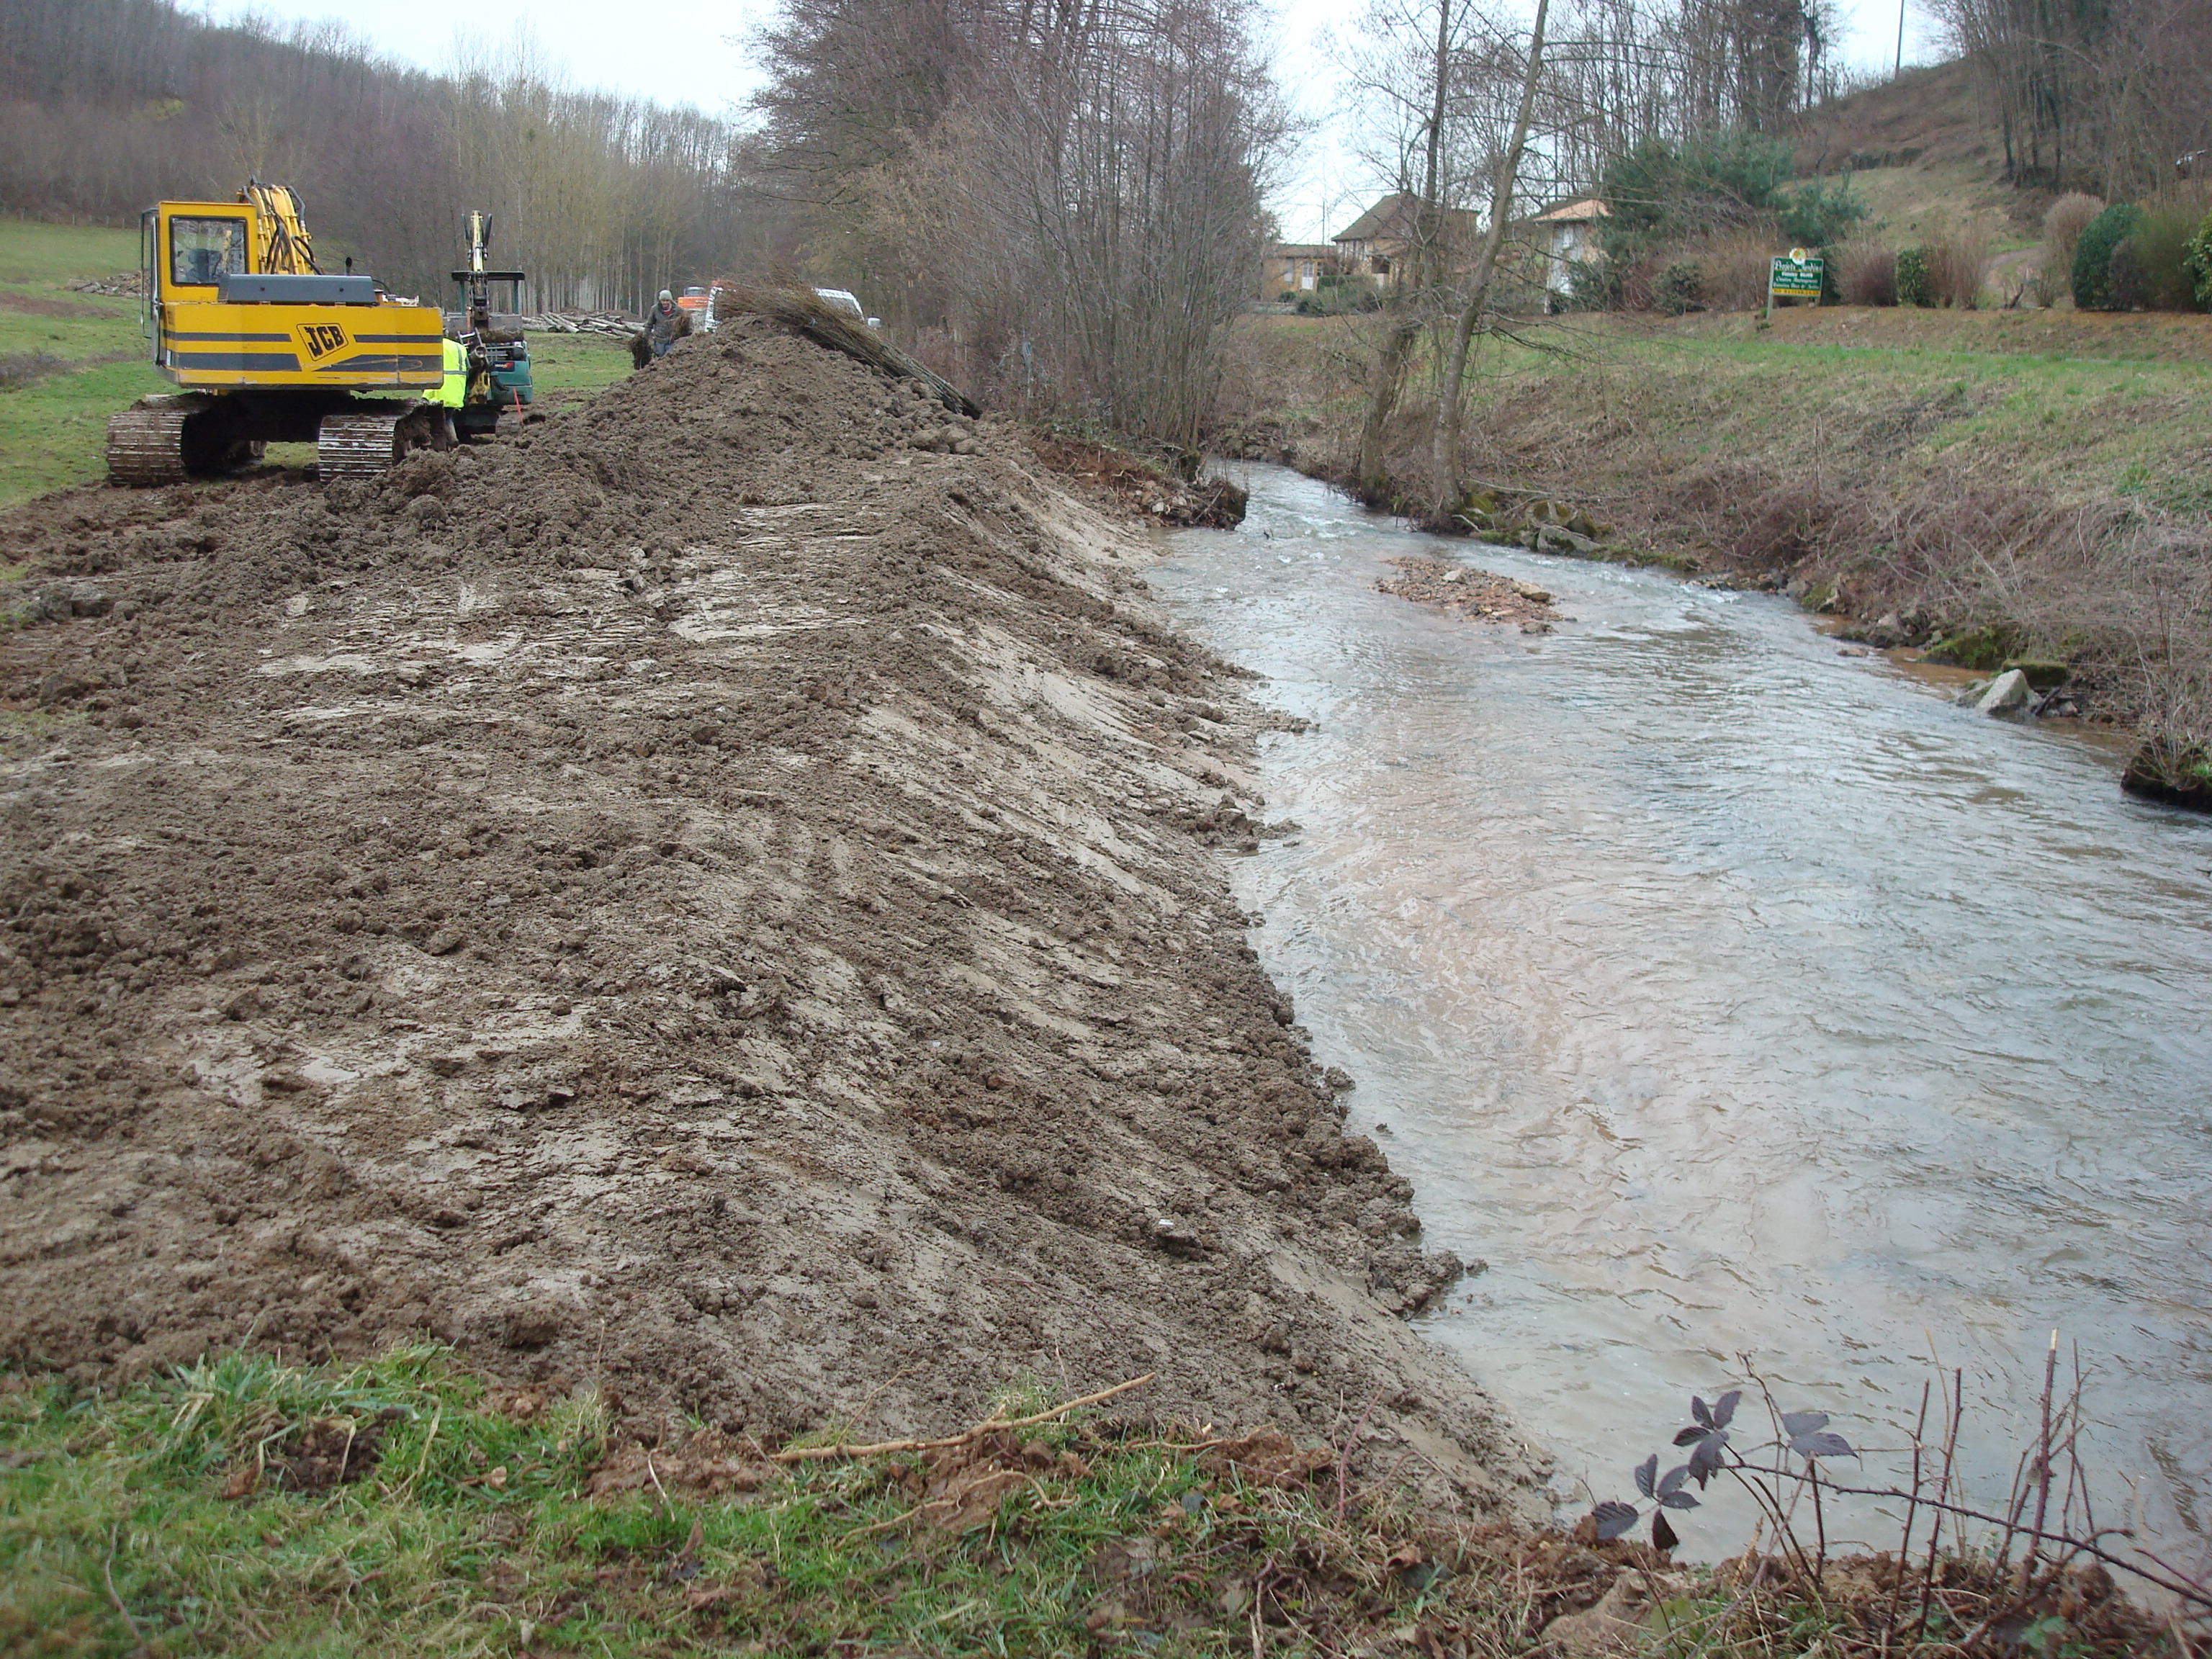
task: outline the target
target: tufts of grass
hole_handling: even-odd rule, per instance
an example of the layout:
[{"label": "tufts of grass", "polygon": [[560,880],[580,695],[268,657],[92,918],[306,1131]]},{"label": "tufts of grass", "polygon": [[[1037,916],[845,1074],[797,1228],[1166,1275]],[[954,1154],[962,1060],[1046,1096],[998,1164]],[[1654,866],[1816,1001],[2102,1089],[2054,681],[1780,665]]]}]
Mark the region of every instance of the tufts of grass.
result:
[{"label": "tufts of grass", "polygon": [[[679,1654],[969,1656],[1506,1655],[1644,1651],[1674,1659],[1782,1659],[1823,1649],[1844,1658],[1948,1659],[1976,1611],[2001,1605],[2010,1577],[1975,1559],[1944,1558],[1927,1588],[1888,1555],[1834,1562],[1802,1584],[1781,1554],[1679,1569],[1644,1546],[1454,1524],[1389,1488],[1338,1490],[1336,1454],[1265,1431],[1237,1441],[1131,1424],[1058,1421],[1019,1434],[979,1431],[957,1449],[778,1466],[759,1446],[705,1430],[657,1447],[617,1443],[596,1393],[495,1389],[435,1348],[408,1347],[357,1365],[290,1366],[263,1355],[230,1354],[114,1394],[27,1374],[0,1376],[0,1651],[25,1658],[390,1654],[627,1659]],[[2084,1580],[2037,1626],[2038,1652],[2080,1659],[2185,1659],[2166,1627]],[[1051,1402],[1019,1382],[999,1402],[1012,1413]]]},{"label": "tufts of grass", "polygon": [[589,1392],[563,1399],[498,1394],[432,1349],[414,1347],[355,1367],[299,1367],[236,1353],[112,1395],[24,1376],[0,1380],[0,1651],[22,1656],[386,1653],[426,1655],[743,1653],[1084,1654],[1104,1645],[1156,1653],[1250,1652],[1249,1585],[1267,1576],[1270,1627],[1306,1616],[1370,1623],[1417,1601],[1385,1560],[1396,1540],[1339,1531],[1316,1494],[1250,1481],[1188,1448],[1051,1425],[1009,1455],[1030,1470],[955,1530],[914,1524],[927,1460],[800,1465],[749,1492],[708,1498],[676,1485],[681,1458],[664,1458],[668,1480],[592,1498],[591,1477],[608,1452],[606,1415]]}]

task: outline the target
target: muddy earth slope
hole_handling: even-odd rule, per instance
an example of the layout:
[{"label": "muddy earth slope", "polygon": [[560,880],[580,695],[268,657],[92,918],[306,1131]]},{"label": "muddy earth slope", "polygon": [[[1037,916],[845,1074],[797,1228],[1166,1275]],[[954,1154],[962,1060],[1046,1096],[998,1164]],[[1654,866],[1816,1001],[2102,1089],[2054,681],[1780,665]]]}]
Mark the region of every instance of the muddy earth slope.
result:
[{"label": "muddy earth slope", "polygon": [[125,1376],[234,1343],[344,1354],[412,1334],[449,1339],[498,1376],[605,1382],[644,1423],[678,1409],[769,1438],[837,1422],[873,1435],[962,1425],[1010,1377],[1081,1392],[1156,1370],[1141,1409],[1226,1425],[1273,1420],[1318,1431],[1358,1418],[1420,1452],[1483,1509],[1528,1508],[1535,1471],[1471,1383],[1402,1322],[1457,1272],[1421,1246],[1406,1182],[1358,1135],[1254,957],[1211,849],[1256,834],[1239,771],[1260,718],[1221,665],[1164,628],[1136,579],[1150,545],[1024,469],[1027,449],[986,422],[946,453],[945,412],[909,387],[763,322],[703,337],[581,410],[481,450],[417,458],[373,485],[264,478],[213,487],[54,496],[0,520],[0,562],[27,562],[0,658],[9,714],[0,903],[0,1357],[87,1378]]}]

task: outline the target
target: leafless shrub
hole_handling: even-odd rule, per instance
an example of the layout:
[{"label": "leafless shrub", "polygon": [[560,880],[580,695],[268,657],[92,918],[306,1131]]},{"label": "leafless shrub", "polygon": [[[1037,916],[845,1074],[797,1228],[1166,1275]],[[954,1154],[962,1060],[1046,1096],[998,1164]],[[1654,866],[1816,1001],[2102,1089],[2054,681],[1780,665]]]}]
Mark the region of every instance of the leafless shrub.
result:
[{"label": "leafless shrub", "polygon": [[2082,230],[2104,210],[2106,204],[2099,196],[2076,191],[2060,196],[2046,210],[2042,223],[2044,258],[2043,269],[2051,279],[2045,285],[2053,294],[2070,292],[2070,276],[2076,246]]},{"label": "leafless shrub", "polygon": [[1938,306],[1972,310],[1978,304],[1990,262],[1988,235],[1978,228],[1961,227],[1924,240],[1923,246],[1932,295]]},{"label": "leafless shrub", "polygon": [[1709,239],[1696,258],[1704,276],[1706,302],[1711,309],[1724,311],[1752,311],[1765,304],[1773,249],[1770,237],[1753,230]]},{"label": "leafless shrub", "polygon": [[2080,599],[2113,659],[2118,685],[2133,703],[2142,734],[2153,747],[2168,754],[2212,754],[2212,532],[2200,525],[2142,522],[2111,538],[2085,562]]},{"label": "leafless shrub", "polygon": [[1863,240],[1846,243],[1836,252],[1836,282],[1844,304],[1856,306],[1891,307],[1898,303],[1896,279],[1896,250],[1884,245]]},{"label": "leafless shrub", "polygon": [[[1601,1499],[1576,1529],[1595,1544],[1624,1538],[1648,1521],[1653,1547],[1663,1555],[1682,1541],[1668,1516],[1698,1510],[1709,1482],[1731,1483],[1754,1504],[1761,1520],[1753,1548],[1722,1567],[1719,1578],[1743,1593],[1796,1580],[1828,1607],[1856,1577],[1871,1637],[1837,1644],[1850,1650],[1911,1654],[1984,1651],[1979,1638],[1994,1628],[2036,1625],[2073,1654],[2141,1653],[2170,1641],[2176,1659],[2190,1659],[2212,1613],[2212,1589],[2200,1574],[2142,1547],[2124,1528],[2098,1521],[2083,1442],[2088,1429],[2079,1349],[2063,1380],[2057,1333],[2045,1356],[2033,1438],[2019,1450],[2010,1491],[2000,1505],[1969,1492],[1960,1451],[1967,1411],[1964,1370],[1940,1370],[1923,1385],[1914,1425],[1901,1453],[1876,1451],[1835,1432],[1828,1413],[1786,1410],[1745,1356],[1738,1357],[1763,1407],[1738,1415],[1744,1388],[1690,1399],[1690,1420],[1671,1436],[1674,1447],[1689,1449],[1685,1462],[1665,1472],[1656,1454],[1632,1472],[1642,1503]],[[1829,1516],[1837,1500],[1869,1499],[1904,1510],[1895,1550],[1838,1562],[1832,1553]],[[1700,1632],[1699,1652],[1774,1650],[1737,1630]],[[2170,1611],[2144,1608],[2113,1594],[2115,1570],[2149,1587],[2170,1603]],[[1733,1601],[1714,1623],[1735,1623]]]}]

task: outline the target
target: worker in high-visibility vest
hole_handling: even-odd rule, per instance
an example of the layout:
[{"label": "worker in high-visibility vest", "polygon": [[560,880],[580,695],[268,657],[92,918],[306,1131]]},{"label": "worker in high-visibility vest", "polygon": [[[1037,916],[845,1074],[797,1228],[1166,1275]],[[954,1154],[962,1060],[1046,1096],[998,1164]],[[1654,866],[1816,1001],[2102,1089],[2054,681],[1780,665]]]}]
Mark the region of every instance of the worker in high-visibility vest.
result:
[{"label": "worker in high-visibility vest", "polygon": [[428,395],[426,401],[441,408],[445,431],[435,447],[442,449],[454,441],[453,417],[465,403],[470,369],[468,349],[458,340],[449,337],[442,340],[442,379],[437,389]]}]

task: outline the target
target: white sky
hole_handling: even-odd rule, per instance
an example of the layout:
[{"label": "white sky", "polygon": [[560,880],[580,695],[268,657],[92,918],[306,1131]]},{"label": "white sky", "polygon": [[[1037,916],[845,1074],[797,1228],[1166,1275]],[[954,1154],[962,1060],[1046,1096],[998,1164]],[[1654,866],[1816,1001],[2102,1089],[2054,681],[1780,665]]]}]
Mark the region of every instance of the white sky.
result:
[{"label": "white sky", "polygon": [[[772,13],[774,0],[741,0],[719,6],[648,4],[631,12],[599,0],[531,0],[526,8],[473,16],[475,31],[500,40],[516,20],[523,20],[546,58],[574,83],[733,116],[762,77],[742,42],[726,39]],[[1261,0],[1279,80],[1299,109],[1322,125],[1276,207],[1290,240],[1322,240],[1355,215],[1377,181],[1360,177],[1324,129],[1335,110],[1334,76],[1317,40],[1330,21],[1342,25],[1357,9],[1342,0]],[[250,11],[282,22],[335,19],[391,57],[434,70],[451,67],[458,45],[456,9],[447,0],[203,0],[208,15],[221,22]],[[1887,66],[1896,50],[1899,0],[1840,0],[1846,30],[1838,56],[1852,64]],[[1906,0],[1905,62],[1929,61],[1936,53],[1935,33],[1921,9]]]}]

